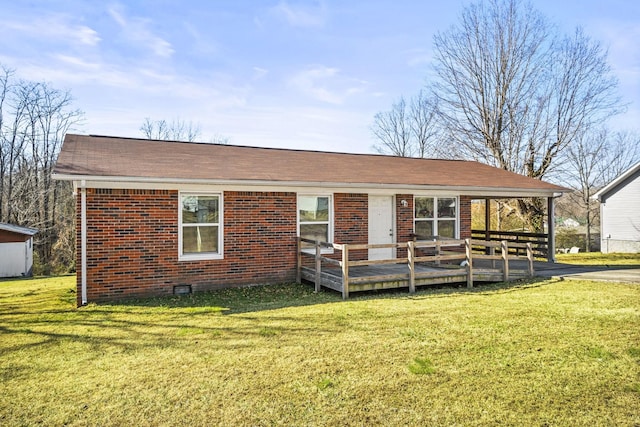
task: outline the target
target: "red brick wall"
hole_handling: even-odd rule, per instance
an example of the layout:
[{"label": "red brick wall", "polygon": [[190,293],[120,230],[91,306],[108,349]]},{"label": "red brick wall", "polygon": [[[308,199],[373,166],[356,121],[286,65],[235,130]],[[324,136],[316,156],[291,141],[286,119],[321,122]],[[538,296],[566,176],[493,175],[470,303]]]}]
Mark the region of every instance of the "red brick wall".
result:
[{"label": "red brick wall", "polygon": [[[396,227],[397,241],[398,243],[407,242],[413,239],[412,235],[414,231],[413,226],[414,196],[411,194],[396,194],[395,206],[396,212]],[[407,250],[400,247],[397,251],[397,257],[402,258],[407,257]],[[407,206],[402,206],[403,199],[407,202]]]},{"label": "red brick wall", "polygon": [[[285,282],[294,280],[296,268],[296,193],[224,192],[224,260],[178,261],[178,192],[163,190],[115,190],[87,189],[87,277],[88,301],[106,301],[128,297],[172,294],[174,285],[189,284],[195,292],[244,284]],[[78,298],[80,298],[81,269],[78,269]],[[78,219],[80,213],[78,196]]]},{"label": "red brick wall", "polygon": [[[249,284],[281,283],[294,280],[296,271],[296,194],[283,192],[224,192],[224,260],[178,261],[178,192],[166,190],[145,190],[87,189],[87,254],[88,258],[87,269],[88,301],[107,301],[130,297],[172,294],[174,285],[188,284],[197,291]],[[336,193],[334,197],[334,238],[337,243],[368,243],[368,194]],[[397,194],[396,199],[396,220],[397,242],[411,241],[413,230],[413,194]],[[470,237],[471,219],[471,197],[460,196],[460,238]],[[77,199],[77,233],[78,265],[80,265],[80,195]],[[351,253],[350,259],[365,259],[367,250]],[[78,301],[80,305],[81,268],[77,270]],[[398,257],[406,257],[406,251],[398,250]],[[407,200],[408,206],[402,206],[401,200]]]},{"label": "red brick wall", "polygon": [[[368,194],[356,193],[334,193],[334,243],[357,244],[364,244],[368,243]],[[368,250],[355,250],[350,252],[349,257],[350,260],[358,260],[367,259],[368,254]],[[336,254],[341,258],[341,252],[336,250]]]},{"label": "red brick wall", "polygon": [[459,198],[460,210],[459,214],[460,222],[460,239],[471,238],[471,203],[472,197],[468,196],[460,196]]}]

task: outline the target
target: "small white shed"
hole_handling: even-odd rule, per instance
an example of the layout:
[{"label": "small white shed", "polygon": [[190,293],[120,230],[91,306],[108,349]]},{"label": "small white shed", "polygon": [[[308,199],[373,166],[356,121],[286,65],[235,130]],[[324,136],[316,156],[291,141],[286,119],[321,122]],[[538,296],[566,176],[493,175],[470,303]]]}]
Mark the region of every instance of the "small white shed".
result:
[{"label": "small white shed", "polygon": [[601,243],[601,252],[606,253],[618,252],[623,253],[640,253],[640,161],[638,163],[622,174],[595,194],[594,197],[600,201]]},{"label": "small white shed", "polygon": [[22,227],[6,223],[0,223],[0,277],[17,277],[22,276],[27,277],[32,275],[33,257],[33,236],[37,233],[37,229]]}]

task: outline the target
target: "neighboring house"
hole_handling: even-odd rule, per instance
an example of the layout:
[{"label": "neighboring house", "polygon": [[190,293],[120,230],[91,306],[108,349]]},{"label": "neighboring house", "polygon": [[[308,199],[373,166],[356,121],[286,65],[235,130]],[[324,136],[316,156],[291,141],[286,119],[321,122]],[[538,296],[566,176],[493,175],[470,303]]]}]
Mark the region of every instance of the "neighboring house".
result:
[{"label": "neighboring house", "polygon": [[640,161],[603,188],[594,195],[600,202],[601,252],[606,253],[620,252],[625,253],[640,253]]},{"label": "neighboring house", "polygon": [[[552,201],[564,188],[476,162],[406,158],[377,155],[351,154],[77,135],[67,134],[53,174],[56,179],[72,181],[77,195],[78,304],[129,297],[172,294],[186,285],[197,291],[249,284],[266,284],[295,281],[297,266],[297,236],[338,243],[383,243],[408,242],[415,234],[468,239],[471,235],[471,200],[495,197],[542,197]],[[377,259],[393,256],[393,251],[373,249],[361,256]]]},{"label": "neighboring house", "polygon": [[33,236],[37,233],[37,229],[22,227],[6,223],[0,223],[0,277],[17,277],[21,276],[28,277],[32,275],[33,257]]}]

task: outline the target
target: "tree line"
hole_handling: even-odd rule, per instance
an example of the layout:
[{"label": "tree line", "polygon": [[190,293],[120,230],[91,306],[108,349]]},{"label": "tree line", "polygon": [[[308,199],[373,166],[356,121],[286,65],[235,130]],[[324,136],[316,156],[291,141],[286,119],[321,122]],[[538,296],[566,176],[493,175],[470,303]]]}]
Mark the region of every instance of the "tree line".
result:
[{"label": "tree line", "polygon": [[70,93],[52,88],[46,83],[17,79],[14,71],[5,67],[0,67],[0,221],[39,229],[34,238],[34,270],[36,274],[60,273],[74,268],[75,244],[74,219],[74,200],[70,183],[52,180],[52,173],[65,133],[84,120],[83,112],[73,107]]},{"label": "tree line", "polygon": [[[376,150],[382,153],[406,156],[472,159],[537,179],[552,179],[577,191],[571,197],[586,210],[586,219],[590,224],[596,214],[590,196],[600,187],[640,159],[639,135],[628,132],[614,132],[607,129],[608,120],[625,109],[618,92],[618,83],[607,60],[607,51],[580,28],[569,34],[561,34],[556,26],[530,4],[520,0],[489,0],[465,6],[456,25],[435,35],[433,42],[434,55],[431,76],[425,87],[407,101],[403,96],[387,110],[375,115],[372,127]],[[540,200],[518,200],[519,214],[533,232],[541,230],[545,204]]]}]

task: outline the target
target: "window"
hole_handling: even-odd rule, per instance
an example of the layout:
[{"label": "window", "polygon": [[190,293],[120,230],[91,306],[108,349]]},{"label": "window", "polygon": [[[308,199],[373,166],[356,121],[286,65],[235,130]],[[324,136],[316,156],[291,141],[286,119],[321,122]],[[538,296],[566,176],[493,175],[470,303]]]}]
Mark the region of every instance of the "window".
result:
[{"label": "window", "polygon": [[222,227],[221,194],[204,194],[180,193],[179,220],[179,259],[184,260],[211,259],[222,259]]},{"label": "window", "polygon": [[437,237],[456,238],[457,234],[457,199],[454,197],[415,197],[414,204],[415,208],[414,227],[414,233],[421,238]]},{"label": "window", "polygon": [[[331,200],[331,196],[300,195],[298,198],[298,214],[299,236],[307,239],[328,242],[332,242],[332,223]],[[304,242],[303,248],[308,248],[313,245]]]}]

